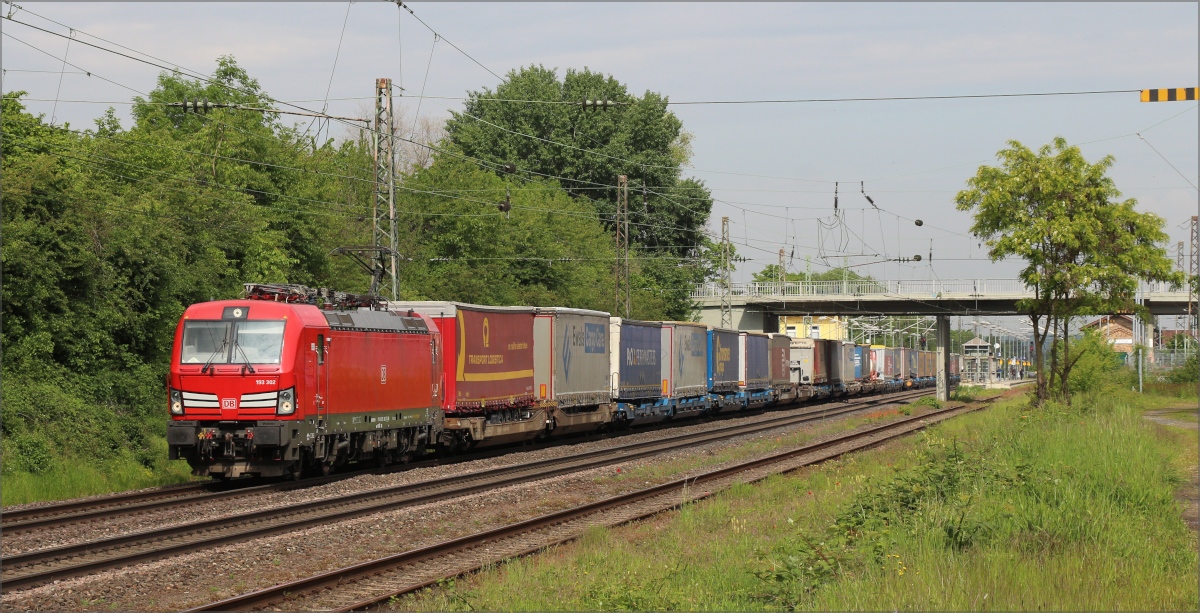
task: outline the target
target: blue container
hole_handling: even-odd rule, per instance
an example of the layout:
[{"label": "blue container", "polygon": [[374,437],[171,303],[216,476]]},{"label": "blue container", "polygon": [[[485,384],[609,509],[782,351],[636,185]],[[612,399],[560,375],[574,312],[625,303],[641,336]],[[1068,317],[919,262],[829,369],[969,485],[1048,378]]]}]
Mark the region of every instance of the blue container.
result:
[{"label": "blue container", "polygon": [[770,387],[770,362],[769,358],[770,344],[770,337],[764,334],[744,333],[744,352],[742,359],[745,365],[744,384],[746,390],[766,389]]},{"label": "blue container", "polygon": [[707,366],[709,389],[714,392],[734,392],[739,390],[740,362],[739,338],[741,334],[737,330],[709,329],[707,333],[708,347]]},{"label": "blue container", "polygon": [[860,381],[864,379],[864,373],[863,368],[864,362],[864,358],[863,354],[864,350],[862,346],[854,346],[854,378]]},{"label": "blue container", "polygon": [[662,374],[662,362],[663,358],[661,324],[652,322],[645,322],[614,318],[614,325],[620,326],[619,355],[615,356],[618,363],[618,383],[617,398],[622,400],[656,398],[662,397],[665,393]]}]

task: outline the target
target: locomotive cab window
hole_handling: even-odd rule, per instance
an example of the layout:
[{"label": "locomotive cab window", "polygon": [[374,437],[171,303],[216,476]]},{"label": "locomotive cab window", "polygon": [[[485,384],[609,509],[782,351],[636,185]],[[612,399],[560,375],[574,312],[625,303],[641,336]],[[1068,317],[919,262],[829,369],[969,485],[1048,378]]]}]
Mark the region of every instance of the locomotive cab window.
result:
[{"label": "locomotive cab window", "polygon": [[192,320],[184,322],[184,327],[181,357],[181,363],[190,364],[217,363],[228,363],[228,337],[231,323],[223,321],[198,321]]},{"label": "locomotive cab window", "polygon": [[233,363],[268,364],[280,364],[281,358],[285,321],[246,320],[233,322],[225,321],[207,321],[191,320],[184,323],[183,340],[180,359],[183,364],[226,364]]},{"label": "locomotive cab window", "polygon": [[319,334],[317,337],[317,362],[319,365],[324,364],[325,358],[325,342],[324,335]]},{"label": "locomotive cab window", "polygon": [[244,353],[245,360],[253,364],[279,364],[281,360],[283,337],[285,321],[241,321],[236,324],[237,347],[242,350],[231,358],[236,364]]}]

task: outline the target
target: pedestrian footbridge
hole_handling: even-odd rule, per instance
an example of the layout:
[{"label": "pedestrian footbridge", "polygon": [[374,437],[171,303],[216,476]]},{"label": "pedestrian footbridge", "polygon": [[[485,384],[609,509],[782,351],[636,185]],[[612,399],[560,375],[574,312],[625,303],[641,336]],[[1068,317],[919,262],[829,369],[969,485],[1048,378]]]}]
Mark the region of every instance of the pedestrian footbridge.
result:
[{"label": "pedestrian footbridge", "polygon": [[[727,293],[715,282],[693,288],[691,296],[700,308],[700,321],[713,326],[721,326],[723,305],[733,318],[731,327],[743,330],[777,331],[779,315],[830,315],[853,316],[896,315],[989,315],[1022,315],[1015,305],[1022,299],[1035,297],[1020,279],[950,279],[946,280],[858,280],[731,284]],[[1151,283],[1142,285],[1141,299],[1154,315],[1179,315],[1188,313],[1189,300],[1195,301],[1186,288],[1172,288],[1166,284]]]}]

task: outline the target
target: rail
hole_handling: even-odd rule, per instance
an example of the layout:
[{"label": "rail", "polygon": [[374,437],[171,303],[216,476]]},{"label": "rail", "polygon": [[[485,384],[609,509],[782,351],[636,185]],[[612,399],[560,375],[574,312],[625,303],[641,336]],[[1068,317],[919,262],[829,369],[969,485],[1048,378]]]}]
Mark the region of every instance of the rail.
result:
[{"label": "rail", "polygon": [[725,439],[823,419],[880,405],[915,399],[932,391],[920,390],[867,398],[848,404],[824,403],[802,412],[748,424],[740,424],[547,459],[350,494],[184,524],[46,549],[41,549],[0,557],[0,591],[4,594],[54,581],[240,541],[293,531],[381,512],[457,497],[501,487],[579,471]]},{"label": "rail", "polygon": [[677,480],[626,493],[489,530],[278,585],[193,608],[188,612],[270,609],[328,610],[341,611],[371,610],[392,602],[393,598],[482,568],[491,562],[527,555],[576,539],[587,526],[623,524],[681,506],[685,500],[698,501],[728,487],[738,478],[752,483],[766,477],[866,449],[949,418],[982,408],[990,399],[971,405],[950,407],[872,427]]}]

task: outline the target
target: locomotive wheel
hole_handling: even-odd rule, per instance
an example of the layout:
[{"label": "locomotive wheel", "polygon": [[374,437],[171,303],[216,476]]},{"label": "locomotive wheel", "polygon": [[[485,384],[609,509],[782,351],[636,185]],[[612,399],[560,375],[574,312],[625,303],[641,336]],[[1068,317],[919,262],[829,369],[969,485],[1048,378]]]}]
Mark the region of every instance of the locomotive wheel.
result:
[{"label": "locomotive wheel", "polygon": [[319,465],[319,471],[321,476],[329,476],[333,471],[334,467],[333,463],[329,462],[321,462]]}]

